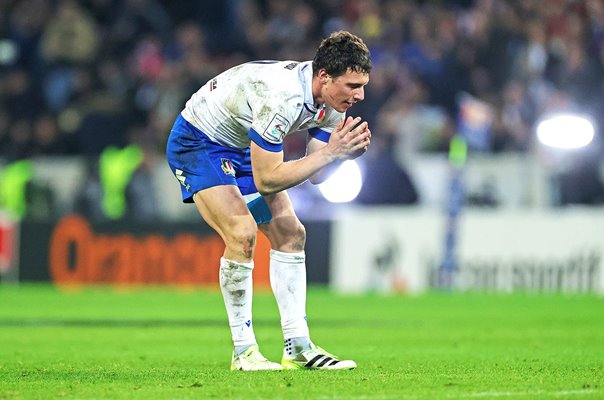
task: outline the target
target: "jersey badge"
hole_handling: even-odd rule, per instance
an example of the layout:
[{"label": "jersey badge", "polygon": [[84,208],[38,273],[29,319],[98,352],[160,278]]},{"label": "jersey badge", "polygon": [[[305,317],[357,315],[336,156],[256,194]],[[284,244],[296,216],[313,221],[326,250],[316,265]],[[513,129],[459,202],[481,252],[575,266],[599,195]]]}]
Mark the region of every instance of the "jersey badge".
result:
[{"label": "jersey badge", "polygon": [[288,128],[288,122],[284,117],[279,114],[275,114],[275,115],[268,126],[263,133],[262,137],[269,142],[274,144],[282,142]]},{"label": "jersey badge", "polygon": [[326,113],[324,108],[321,108],[318,112],[314,114],[313,121],[317,123],[321,123],[322,122],[324,118]]},{"label": "jersey badge", "polygon": [[221,158],[221,168],[223,172],[227,175],[230,175],[235,176],[235,170],[230,160],[229,159]]}]

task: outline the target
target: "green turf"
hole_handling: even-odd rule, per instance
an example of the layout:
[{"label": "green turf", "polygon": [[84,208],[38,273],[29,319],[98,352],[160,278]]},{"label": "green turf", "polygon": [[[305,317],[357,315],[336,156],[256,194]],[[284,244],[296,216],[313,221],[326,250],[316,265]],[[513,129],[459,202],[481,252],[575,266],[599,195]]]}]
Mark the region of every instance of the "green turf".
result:
[{"label": "green turf", "polygon": [[[417,297],[401,296],[338,296],[317,287],[309,291],[308,316],[314,340],[329,351],[356,360],[360,367],[352,371],[285,371],[246,373],[229,371],[231,346],[224,308],[218,292],[205,290],[148,289],[124,290],[94,288],[61,292],[48,286],[0,287],[0,399],[98,398],[127,399],[245,398],[332,399],[604,399],[604,298],[592,296],[456,294],[433,293]],[[265,355],[274,360],[280,359],[282,342],[275,301],[269,293],[257,293],[254,307],[256,334]]]}]

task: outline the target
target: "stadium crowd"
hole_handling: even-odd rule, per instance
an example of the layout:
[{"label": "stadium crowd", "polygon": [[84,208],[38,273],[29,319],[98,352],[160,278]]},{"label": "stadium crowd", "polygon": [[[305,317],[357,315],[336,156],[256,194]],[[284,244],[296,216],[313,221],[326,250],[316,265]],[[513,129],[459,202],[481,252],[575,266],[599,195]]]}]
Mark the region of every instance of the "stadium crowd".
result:
[{"label": "stadium crowd", "polygon": [[[398,162],[413,151],[445,151],[456,128],[457,96],[463,91],[490,105],[494,111],[493,135],[485,152],[525,152],[530,148],[535,121],[547,110],[578,110],[592,115],[604,127],[604,2],[600,0],[455,0],[448,1],[362,0],[209,0],[189,2],[149,0],[1,0],[0,5],[0,156],[10,159],[29,158],[42,155],[97,155],[109,145],[137,144],[150,154],[163,154],[170,126],[189,96],[214,75],[230,66],[253,59],[310,59],[319,41],[331,31],[346,29],[363,37],[372,52],[374,67],[364,101],[351,110],[369,122],[375,137],[375,153],[386,153]],[[287,157],[298,157],[304,150],[303,140],[292,139],[286,145]]]}]

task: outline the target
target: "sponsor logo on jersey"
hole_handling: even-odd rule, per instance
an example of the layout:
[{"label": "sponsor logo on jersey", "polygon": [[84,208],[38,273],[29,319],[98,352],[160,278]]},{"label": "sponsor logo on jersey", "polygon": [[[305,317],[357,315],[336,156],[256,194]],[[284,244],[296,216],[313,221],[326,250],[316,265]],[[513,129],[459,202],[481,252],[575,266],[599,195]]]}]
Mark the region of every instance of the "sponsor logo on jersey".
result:
[{"label": "sponsor logo on jersey", "polygon": [[299,65],[299,62],[293,62],[288,64],[283,68],[287,69],[292,70],[298,65]]},{"label": "sponsor logo on jersey", "polygon": [[212,79],[210,82],[209,86],[209,90],[210,92],[216,89],[217,87],[217,79]]},{"label": "sponsor logo on jersey", "polygon": [[235,171],[233,166],[230,160],[229,159],[221,158],[221,166],[222,170],[225,174],[235,176]]},{"label": "sponsor logo on jersey", "polygon": [[275,115],[261,136],[270,143],[281,143],[287,131],[288,127],[288,122],[285,117],[284,117],[279,114],[275,114]]}]

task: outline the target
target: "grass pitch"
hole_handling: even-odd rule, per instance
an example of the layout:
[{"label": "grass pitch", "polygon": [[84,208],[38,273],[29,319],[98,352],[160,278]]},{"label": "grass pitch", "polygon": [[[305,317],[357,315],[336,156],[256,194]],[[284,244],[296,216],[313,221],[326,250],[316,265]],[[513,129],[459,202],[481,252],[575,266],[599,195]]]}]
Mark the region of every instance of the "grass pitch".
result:
[{"label": "grass pitch", "polygon": [[[431,293],[417,297],[397,296],[339,296],[319,288],[310,288],[308,298],[309,323],[314,341],[333,353],[356,360],[359,367],[352,371],[286,371],[246,373],[229,371],[231,345],[225,310],[219,292],[210,290],[179,290],[167,288],[135,289],[91,288],[61,291],[49,286],[23,285],[18,287],[0,286],[0,399],[86,399],[90,398],[135,399],[267,398],[300,399],[604,399],[604,298],[593,296],[457,294]],[[265,355],[275,361],[280,360],[282,345],[277,308],[271,293],[256,293],[254,307],[254,321],[257,338]]]}]

